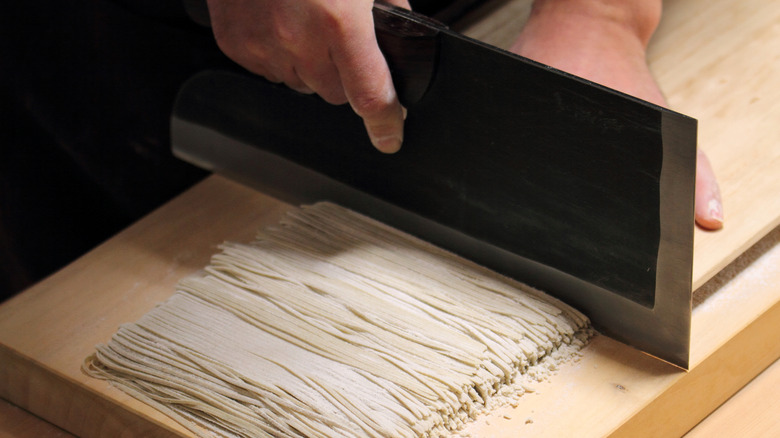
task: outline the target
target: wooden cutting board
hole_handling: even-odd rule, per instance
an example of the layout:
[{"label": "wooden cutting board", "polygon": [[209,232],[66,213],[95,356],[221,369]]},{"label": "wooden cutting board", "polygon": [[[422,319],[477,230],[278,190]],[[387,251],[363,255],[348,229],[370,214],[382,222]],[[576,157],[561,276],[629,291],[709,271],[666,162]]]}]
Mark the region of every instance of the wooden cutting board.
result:
[{"label": "wooden cutting board", "polygon": [[[683,0],[666,3],[665,17],[650,50],[652,66],[673,107],[700,120],[700,144],[709,154],[721,182],[727,218],[726,229],[715,233],[695,233],[694,285],[697,289],[718,274],[698,295],[693,315],[692,369],[688,374],[601,335],[584,350],[581,361],[562,367],[559,373],[537,387],[537,393],[525,396],[517,408],[498,412],[470,427],[474,436],[516,437],[520,432],[530,436],[640,436],[681,435],[780,356],[780,231],[773,232],[780,220],[780,73],[780,3],[751,0],[742,2]],[[257,229],[274,223],[289,206],[216,176],[211,177],[54,275],[0,306],[0,396],[80,436],[148,436],[189,435],[173,421],[100,381],[85,377],[79,367],[97,343],[106,342],[121,323],[133,321],[173,293],[176,281],[204,266],[223,240],[250,241]],[[481,12],[482,20],[466,31],[475,35],[492,20],[494,31],[482,39],[506,47],[520,24],[506,21],[508,7],[522,12],[528,1],[495,4]],[[760,246],[738,260],[737,269],[723,269],[762,238]]]}]

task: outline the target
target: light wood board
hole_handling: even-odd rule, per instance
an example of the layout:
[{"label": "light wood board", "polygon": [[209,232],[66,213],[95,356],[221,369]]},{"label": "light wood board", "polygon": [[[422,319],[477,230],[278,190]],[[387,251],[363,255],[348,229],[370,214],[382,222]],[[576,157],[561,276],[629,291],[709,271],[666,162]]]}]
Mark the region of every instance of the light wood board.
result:
[{"label": "light wood board", "polygon": [[688,433],[684,438],[706,438],[719,436],[726,437],[780,437],[780,394],[776,393],[780,385],[780,361],[777,361],[731,398],[727,402]]},{"label": "light wood board", "polygon": [[68,433],[63,430],[43,421],[18,407],[12,405],[4,400],[0,400],[0,438],[73,438],[73,435]]},{"label": "light wood board", "polygon": [[[97,343],[105,342],[121,323],[133,321],[172,294],[177,280],[203,267],[223,240],[250,241],[257,229],[275,222],[288,206],[218,177],[212,177],[41,283],[0,306],[0,396],[80,436],[152,436],[187,435],[181,426],[102,382],[85,377],[79,365]],[[720,278],[693,311],[692,369],[688,374],[601,335],[587,347],[580,362],[568,365],[510,412],[498,412],[472,426],[476,436],[593,436],[680,436],[780,356],[780,251],[777,232],[764,240],[760,258],[740,262],[751,266],[725,284]],[[667,2],[664,20],[650,50],[651,65],[674,108],[700,119],[700,144],[709,154],[721,182],[727,218],[726,229],[715,233],[695,233],[694,285],[700,287],[780,223],[780,104],[780,3],[755,0],[740,2],[691,0]],[[506,16],[499,8],[483,16],[484,21]],[[496,19],[495,36],[510,32]],[[522,8],[524,2],[512,2],[498,6]]]}]

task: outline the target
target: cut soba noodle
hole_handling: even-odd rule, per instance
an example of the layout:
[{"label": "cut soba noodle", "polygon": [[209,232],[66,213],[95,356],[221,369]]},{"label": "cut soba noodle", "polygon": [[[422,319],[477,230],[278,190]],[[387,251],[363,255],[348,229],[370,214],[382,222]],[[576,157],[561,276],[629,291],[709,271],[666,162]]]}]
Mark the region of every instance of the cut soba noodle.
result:
[{"label": "cut soba noodle", "polygon": [[536,290],[506,278],[392,228],[330,203],[322,203],[291,211],[279,225],[263,231],[252,244],[226,243],[201,274],[181,280],[174,296],[133,323],[121,326],[107,345],[100,345],[83,366],[89,375],[103,379],[155,407],[201,436],[421,437],[446,435],[508,396],[521,394],[523,375],[547,357],[573,355],[591,334],[588,320],[576,310]]}]

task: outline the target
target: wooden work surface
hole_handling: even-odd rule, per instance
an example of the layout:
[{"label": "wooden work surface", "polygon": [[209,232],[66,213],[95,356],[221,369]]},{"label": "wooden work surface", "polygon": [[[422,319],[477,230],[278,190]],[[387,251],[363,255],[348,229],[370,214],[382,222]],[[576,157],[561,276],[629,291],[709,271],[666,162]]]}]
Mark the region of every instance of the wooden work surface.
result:
[{"label": "wooden work surface", "polygon": [[[537,385],[537,393],[525,395],[516,409],[499,411],[471,426],[473,436],[515,437],[519,434],[534,436],[680,436],[780,356],[780,232],[774,230],[780,221],[780,131],[780,3],[754,0],[740,2],[691,0],[666,3],[665,18],[649,52],[652,66],[673,107],[700,120],[700,145],[708,152],[721,182],[727,218],[726,229],[715,233],[695,233],[694,285],[698,290],[693,314],[691,371],[686,373],[603,336],[596,337],[577,362],[565,366],[548,381]],[[54,275],[0,306],[0,396],[79,436],[165,436],[186,433],[183,428],[157,412],[114,389],[81,373],[81,363],[97,343],[106,342],[121,323],[133,321],[173,293],[176,281],[204,266],[223,240],[249,241],[258,228],[274,223],[289,206],[218,177],[213,176]],[[504,47],[518,29],[507,17],[527,9],[527,2],[519,1],[481,12],[483,20],[467,29],[468,33]],[[480,35],[486,25],[492,25],[493,33]],[[740,257],[747,249],[761,240],[757,247]]]}]

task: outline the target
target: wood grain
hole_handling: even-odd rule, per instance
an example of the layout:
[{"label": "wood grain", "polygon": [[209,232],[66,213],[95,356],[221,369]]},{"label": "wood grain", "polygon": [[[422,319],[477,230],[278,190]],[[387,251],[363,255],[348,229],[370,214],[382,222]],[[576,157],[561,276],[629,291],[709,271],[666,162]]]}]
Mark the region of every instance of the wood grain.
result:
[{"label": "wood grain", "polygon": [[[515,437],[520,432],[529,436],[681,435],[780,356],[780,267],[777,232],[765,237],[780,222],[780,153],[779,140],[780,100],[780,3],[751,0],[740,2],[691,0],[666,2],[665,18],[649,52],[651,65],[673,107],[700,119],[700,144],[710,156],[721,183],[727,216],[726,229],[716,233],[696,232],[693,284],[703,286],[714,276],[693,311],[692,369],[688,374],[601,335],[586,348],[580,361],[566,367],[523,399],[516,409],[497,412],[472,426],[473,436]],[[176,280],[201,268],[223,240],[249,241],[257,229],[275,222],[289,206],[218,177],[212,177],[51,277],[0,306],[0,396],[77,435],[85,437],[131,435],[153,436],[188,435],[182,428],[165,417],[102,382],[87,378],[79,368],[96,343],[105,342],[121,323],[132,321],[172,294]],[[527,2],[497,2],[490,11],[482,11],[481,23],[496,22],[495,38],[510,41],[519,29],[505,14],[507,6],[522,9]],[[731,273],[722,270],[763,237],[757,254]]]},{"label": "wood grain", "polygon": [[0,400],[0,438],[35,438],[39,437],[56,438],[74,438],[72,435],[57,427],[45,422],[21,409],[5,401]]},{"label": "wood grain", "polygon": [[716,436],[769,437],[775,437],[780,436],[780,397],[777,393],[777,389],[780,385],[780,360],[771,366],[731,398],[722,406],[710,415],[687,434],[684,438],[704,438]]},{"label": "wood grain", "polygon": [[706,2],[673,0],[665,2],[664,18],[650,47],[648,57],[652,69],[673,108],[699,120],[699,147],[706,151],[720,180],[726,219],[726,227],[719,233],[696,232],[695,239],[694,288],[699,287],[780,223],[780,101],[780,3],[756,1],[733,2],[725,0]]},{"label": "wood grain", "polygon": [[184,429],[152,409],[97,380],[88,378],[80,370],[82,361],[93,352],[96,344],[107,341],[120,324],[135,320],[171,295],[178,280],[204,267],[219,244],[226,240],[249,241],[260,227],[276,223],[288,206],[237,184],[220,178],[212,178],[148,216],[59,272],[0,306],[0,396],[79,436],[169,436],[185,433]]}]

